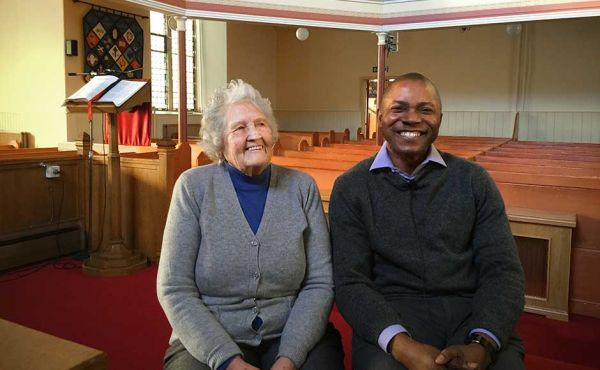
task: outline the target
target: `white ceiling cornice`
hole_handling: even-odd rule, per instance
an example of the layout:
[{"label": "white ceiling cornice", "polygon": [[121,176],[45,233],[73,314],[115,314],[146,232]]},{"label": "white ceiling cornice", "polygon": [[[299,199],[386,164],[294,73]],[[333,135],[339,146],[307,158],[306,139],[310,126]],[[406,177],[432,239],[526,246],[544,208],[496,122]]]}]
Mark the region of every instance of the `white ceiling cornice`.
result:
[{"label": "white ceiling cornice", "polygon": [[375,32],[476,25],[483,24],[522,22],[541,20],[600,16],[600,1],[536,0],[480,0],[476,2],[469,0],[456,0],[440,2],[439,0],[288,0],[284,2],[273,0],[248,0],[244,1],[202,0],[126,0],[165,13],[183,15],[194,18],[255,22],[273,24],[371,31]]}]

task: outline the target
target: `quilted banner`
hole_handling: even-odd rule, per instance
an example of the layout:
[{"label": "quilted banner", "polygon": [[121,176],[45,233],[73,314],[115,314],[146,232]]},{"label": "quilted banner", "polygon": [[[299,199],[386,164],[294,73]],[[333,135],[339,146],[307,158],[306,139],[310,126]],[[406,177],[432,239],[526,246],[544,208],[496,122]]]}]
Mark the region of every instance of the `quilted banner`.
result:
[{"label": "quilted banner", "polygon": [[83,20],[85,45],[85,72],[92,72],[103,73],[107,70],[122,72],[121,78],[142,78],[142,70],[136,70],[143,67],[143,30],[134,17],[107,12],[93,7],[85,16]]}]

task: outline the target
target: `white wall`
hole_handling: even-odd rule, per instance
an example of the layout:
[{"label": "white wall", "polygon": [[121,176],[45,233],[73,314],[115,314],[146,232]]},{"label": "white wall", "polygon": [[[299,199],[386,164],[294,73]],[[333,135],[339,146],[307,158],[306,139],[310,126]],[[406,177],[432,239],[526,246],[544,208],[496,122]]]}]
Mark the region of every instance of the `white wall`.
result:
[{"label": "white wall", "polygon": [[[524,32],[516,35],[507,34],[505,25],[474,26],[464,30],[460,28],[408,31],[399,33],[399,52],[389,54],[386,64],[389,68],[388,78],[410,71],[417,71],[428,75],[439,86],[446,114],[442,128],[443,133],[449,135],[482,135],[511,137],[514,113],[522,106],[525,112],[600,112],[600,23],[600,18],[585,18],[527,23],[527,39]],[[377,64],[376,36],[367,32],[311,29],[311,37],[302,43],[294,39],[293,28],[279,28],[278,36],[278,109],[286,112],[287,118],[297,111],[296,119],[288,118],[297,130],[298,121],[309,112],[322,112],[318,116],[328,116],[330,112],[362,111],[360,79],[376,77],[371,68]],[[522,114],[519,135],[522,140],[538,140],[600,142],[598,115],[537,115],[534,120],[531,115]],[[522,103],[518,104],[517,95],[519,70],[524,81]],[[519,47],[522,38],[529,58],[520,62]],[[347,125],[355,133],[351,123]]]},{"label": "white wall", "polygon": [[265,98],[269,98],[274,109],[277,105],[277,80],[278,76],[277,65],[277,55],[278,51],[276,26],[260,25],[232,22],[228,22],[227,27],[227,45],[228,49],[227,68],[227,80],[242,79],[257,88]]},{"label": "white wall", "polygon": [[64,110],[61,106],[65,97],[63,0],[30,0],[26,1],[0,1],[0,76],[0,130],[14,132],[27,131],[33,134],[36,146],[44,147],[55,146],[66,139],[66,123]]},{"label": "white wall", "polygon": [[531,73],[527,90],[525,110],[532,111],[578,111],[587,112],[600,111],[600,17],[555,21],[535,22],[532,27],[531,66]]},{"label": "white wall", "polygon": [[227,26],[226,22],[210,21],[205,20],[200,22],[201,26],[201,50],[200,54],[201,58],[200,66],[201,70],[201,102],[203,107],[206,106],[214,90],[227,82],[227,65],[228,55]]}]

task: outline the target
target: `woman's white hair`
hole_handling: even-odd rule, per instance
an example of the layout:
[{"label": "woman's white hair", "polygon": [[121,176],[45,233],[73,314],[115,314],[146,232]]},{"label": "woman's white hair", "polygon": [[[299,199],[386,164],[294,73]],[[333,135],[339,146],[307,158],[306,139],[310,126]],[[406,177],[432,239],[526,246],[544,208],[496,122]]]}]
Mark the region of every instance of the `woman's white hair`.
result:
[{"label": "woman's white hair", "polygon": [[278,138],[278,129],[269,99],[262,97],[259,91],[249,84],[239,79],[237,80],[232,80],[226,85],[215,90],[206,109],[203,111],[203,115],[200,132],[201,140],[200,145],[205,154],[215,162],[219,162],[223,161],[225,125],[226,126],[225,118],[227,111],[231,105],[243,101],[249,101],[255,105],[265,116],[268,124],[272,131],[273,141],[276,142]]}]

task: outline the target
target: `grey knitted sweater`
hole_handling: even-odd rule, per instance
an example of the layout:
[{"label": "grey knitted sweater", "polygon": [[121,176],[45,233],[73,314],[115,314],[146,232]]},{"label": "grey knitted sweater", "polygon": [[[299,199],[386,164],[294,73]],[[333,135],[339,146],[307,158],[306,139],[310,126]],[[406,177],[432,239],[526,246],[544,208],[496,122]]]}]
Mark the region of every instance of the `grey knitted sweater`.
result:
[{"label": "grey knitted sweater", "polygon": [[[226,168],[222,165],[209,165],[188,170],[182,174],[175,185],[164,233],[157,283],[158,298],[173,329],[171,343],[178,339],[195,358],[214,369],[231,356],[242,353],[237,343],[257,345],[263,340],[281,336],[279,355],[289,357],[299,369],[308,352],[317,342],[324,332],[333,298],[333,291],[329,237],[320,197],[313,180],[306,174],[273,165],[263,218],[255,236],[245,218]],[[258,314],[264,323],[257,332],[252,328],[251,323]]]},{"label": "grey knitted sweater", "polygon": [[358,335],[375,344],[382,330],[393,324],[404,325],[402,319],[392,307],[396,297],[459,295],[472,297],[472,313],[468,323],[469,329],[482,328],[492,331],[503,344],[512,332],[524,305],[524,276],[501,196],[487,172],[478,165],[446,153],[441,153],[448,167],[429,162],[419,176],[410,183],[387,169],[368,171],[374,158],[363,161],[338,178],[334,186],[329,209],[333,251],[336,302],[342,314]]}]

